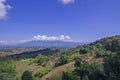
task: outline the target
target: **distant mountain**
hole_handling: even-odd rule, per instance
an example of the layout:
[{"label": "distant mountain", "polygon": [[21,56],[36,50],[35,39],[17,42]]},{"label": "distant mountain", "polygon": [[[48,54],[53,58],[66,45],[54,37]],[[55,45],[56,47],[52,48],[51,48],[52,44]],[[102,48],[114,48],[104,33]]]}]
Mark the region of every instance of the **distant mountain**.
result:
[{"label": "distant mountain", "polygon": [[52,47],[63,48],[67,48],[76,47],[76,46],[84,44],[84,43],[75,42],[71,42],[59,41],[44,41],[38,40],[40,41],[32,41],[21,44],[19,45],[22,47],[37,47],[48,48]]},{"label": "distant mountain", "polygon": [[56,47],[57,48],[70,48],[78,46],[84,44],[84,43],[77,42],[73,42],[61,41],[51,41],[45,40],[47,41],[39,40],[37,41],[32,41],[21,43],[19,43],[15,44],[17,43],[13,44],[15,43],[9,44],[10,43],[6,44],[0,44],[0,47],[4,47],[2,48],[7,47],[33,47],[46,48]]}]

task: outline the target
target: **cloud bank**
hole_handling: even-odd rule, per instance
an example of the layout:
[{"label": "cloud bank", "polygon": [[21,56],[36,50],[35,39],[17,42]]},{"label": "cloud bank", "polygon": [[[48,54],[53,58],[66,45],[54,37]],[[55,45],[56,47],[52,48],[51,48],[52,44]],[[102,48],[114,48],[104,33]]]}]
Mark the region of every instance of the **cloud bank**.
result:
[{"label": "cloud bank", "polygon": [[29,40],[15,40],[17,41],[11,40],[0,40],[0,44],[12,44],[23,43],[32,41],[36,41],[40,40],[45,41],[65,41],[70,42],[68,41],[73,41],[70,36],[61,35],[59,36],[53,36],[39,35],[35,35],[37,36],[33,36],[33,38]]},{"label": "cloud bank", "polygon": [[73,3],[76,1],[74,0],[58,0],[64,4],[68,4]]},{"label": "cloud bank", "polygon": [[0,21],[2,19],[6,19],[7,18],[7,14],[8,12],[7,11],[12,8],[10,7],[12,6],[8,5],[5,4],[6,0],[0,0]]},{"label": "cloud bank", "polygon": [[42,40],[55,41],[72,41],[72,38],[71,40],[70,36],[61,35],[57,37],[58,36],[52,36],[40,35],[35,35],[37,36],[33,36],[33,40]]}]

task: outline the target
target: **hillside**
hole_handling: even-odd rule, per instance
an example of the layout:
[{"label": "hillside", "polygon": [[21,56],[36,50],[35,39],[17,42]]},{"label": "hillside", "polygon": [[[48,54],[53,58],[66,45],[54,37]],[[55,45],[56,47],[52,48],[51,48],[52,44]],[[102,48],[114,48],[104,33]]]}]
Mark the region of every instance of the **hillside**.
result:
[{"label": "hillside", "polygon": [[[106,59],[110,60],[108,59],[111,57],[109,56],[114,57],[114,55],[120,51],[120,37],[118,34],[117,36],[107,37],[96,41],[96,42],[88,44],[81,46],[79,46],[75,48],[69,49],[65,51],[62,53],[60,54],[65,55],[66,55],[72,58],[76,59],[76,58],[81,60],[78,60],[83,62],[81,63],[85,66],[89,66],[88,67],[90,66],[94,68],[96,67],[94,66],[98,67],[97,66],[104,66],[105,63],[106,65]],[[57,67],[56,69],[55,67],[55,71],[53,68],[53,70],[41,79],[46,80],[57,80],[52,77],[54,76],[58,80],[63,80],[61,76],[61,74],[57,74],[62,71],[63,73],[64,71],[67,72],[65,70],[59,69],[61,70],[57,69],[60,67]],[[68,62],[61,64],[58,65],[62,65],[63,65],[63,66],[68,65],[72,63],[68,61]],[[101,67],[102,72],[101,70],[100,72],[104,73],[103,72],[103,67]],[[59,61],[58,59],[58,63],[63,60],[60,59],[62,58],[58,58],[61,60]],[[72,76],[73,75],[69,76],[69,74],[68,73],[65,74],[70,77]],[[69,72],[71,73],[72,67],[71,70],[67,71]],[[70,80],[74,80],[76,79],[72,79],[70,78]],[[96,80],[97,78],[93,79],[91,80]],[[73,63],[71,66],[68,67],[70,67],[74,65]],[[86,65],[86,63],[88,64],[90,65]],[[102,79],[104,78],[100,79],[100,80],[104,80]],[[98,71],[100,68],[100,67],[97,68],[99,68]],[[90,75],[89,78],[91,78]],[[68,80],[68,79],[69,78],[65,79]],[[63,67],[61,66],[59,66],[61,67]],[[68,68],[67,66],[66,68]],[[92,71],[91,69],[90,71]],[[74,75],[76,74],[72,74]]]},{"label": "hillside", "polygon": [[41,78],[41,80],[61,80],[63,70],[65,72],[71,72],[75,69],[74,64],[74,62],[71,62],[69,63],[55,68],[50,72],[46,75]]},{"label": "hillside", "polygon": [[[25,55],[17,55],[17,56],[15,59],[15,57],[16,55],[14,55],[9,58],[0,58],[2,59],[0,62],[1,63],[0,70],[0,79],[4,80],[8,80],[9,77],[5,77],[5,76],[9,75],[7,74],[3,75],[2,73],[8,73],[12,72],[13,74],[13,75],[10,75],[11,78],[12,76],[12,80],[21,80],[21,77],[25,70],[30,71],[30,74],[32,74],[33,80],[75,80],[119,80],[120,75],[120,68],[119,70],[120,62],[119,60],[120,56],[120,37],[118,34],[117,36],[107,37],[96,41],[92,43],[83,45],[74,48],[63,50],[65,51],[56,51],[55,49],[51,50],[52,49],[46,49],[38,51],[39,52],[34,51],[29,53],[30,52],[25,53]],[[29,54],[37,54],[36,56],[32,57],[27,57],[31,55]],[[10,72],[10,67],[13,70],[11,71]],[[21,59],[17,59],[17,57],[21,57],[19,58]],[[10,61],[9,64],[7,64],[8,61]],[[6,62],[6,63],[3,63],[3,61]],[[16,73],[15,75],[14,73]],[[5,67],[6,66],[8,67]],[[14,77],[13,76],[14,74]]]}]

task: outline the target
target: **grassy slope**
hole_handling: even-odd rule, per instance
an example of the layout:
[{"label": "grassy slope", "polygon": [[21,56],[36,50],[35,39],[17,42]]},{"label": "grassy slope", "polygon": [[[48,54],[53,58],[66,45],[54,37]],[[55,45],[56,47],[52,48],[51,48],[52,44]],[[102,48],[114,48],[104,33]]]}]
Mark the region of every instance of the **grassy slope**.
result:
[{"label": "grassy slope", "polygon": [[43,67],[39,66],[38,65],[34,63],[30,64],[30,61],[28,60],[19,60],[21,61],[17,61],[16,64],[16,68],[17,76],[20,77],[25,70],[28,70],[32,72],[33,74],[33,75],[38,71],[41,69],[43,69]]},{"label": "grassy slope", "polygon": [[[75,69],[74,64],[74,62],[70,62],[70,63],[63,65],[53,69],[53,70],[46,75],[42,77],[42,80],[61,80],[62,73],[63,71],[68,72],[73,71]],[[79,55],[79,53],[80,47],[75,47],[77,48],[69,49],[65,52],[70,53],[71,53],[71,58],[75,58],[73,57],[78,56],[82,57],[82,60],[86,62],[92,63],[93,61],[93,63],[96,62],[101,64],[105,63],[104,62],[103,58],[95,58],[95,54],[92,54],[90,53],[83,56],[84,55]],[[33,74],[42,69],[45,69],[42,67],[38,66],[35,64],[33,64],[29,65],[30,61],[29,63],[29,60],[23,60],[19,61],[16,65],[16,70],[19,77],[25,70],[28,70],[33,71]],[[53,66],[58,59],[59,57],[61,55],[58,55],[58,57],[53,57],[48,63],[48,65],[52,65]],[[95,45],[97,43],[99,43],[99,41],[94,44]],[[106,43],[107,45],[107,41],[105,41]],[[103,41],[104,43],[104,40]]]},{"label": "grassy slope", "polygon": [[62,72],[64,71],[65,72],[69,72],[74,70],[75,69],[74,64],[76,62],[70,62],[70,63],[63,65],[53,69],[52,71],[47,74],[48,75],[43,76],[41,80],[61,80]]}]

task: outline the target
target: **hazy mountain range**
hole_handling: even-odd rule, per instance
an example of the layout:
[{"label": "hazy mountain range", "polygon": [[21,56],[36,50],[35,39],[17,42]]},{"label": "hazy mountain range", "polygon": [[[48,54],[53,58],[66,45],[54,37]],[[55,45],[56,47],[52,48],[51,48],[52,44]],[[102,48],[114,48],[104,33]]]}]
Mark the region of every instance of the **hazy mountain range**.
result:
[{"label": "hazy mountain range", "polygon": [[2,43],[1,42],[0,47],[34,47],[47,48],[53,47],[62,48],[69,48],[78,46],[84,44],[84,43],[77,42],[65,41],[52,41],[42,40],[38,40],[36,41],[32,41],[21,43],[8,43],[10,42],[4,43]]}]

